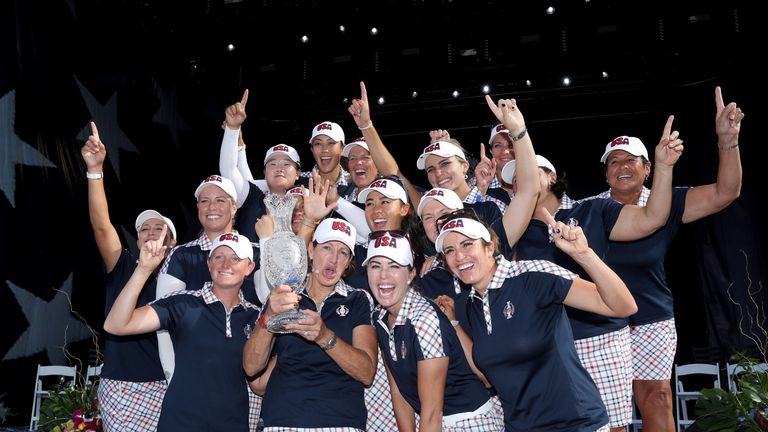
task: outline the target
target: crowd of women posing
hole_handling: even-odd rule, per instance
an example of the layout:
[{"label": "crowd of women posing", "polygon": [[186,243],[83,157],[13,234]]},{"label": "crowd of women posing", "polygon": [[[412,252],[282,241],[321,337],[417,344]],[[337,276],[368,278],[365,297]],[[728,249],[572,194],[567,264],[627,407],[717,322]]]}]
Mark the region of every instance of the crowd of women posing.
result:
[{"label": "crowd of women posing", "polygon": [[[665,282],[663,263],[666,251],[679,226],[721,210],[738,197],[742,183],[738,138],[743,114],[735,103],[725,104],[719,88],[715,89],[716,125],[720,163],[715,183],[694,188],[672,188],[672,171],[684,148],[671,115],[653,152],[655,167],[651,188],[645,187],[651,168],[649,152],[638,138],[623,135],[608,142],[601,157],[610,190],[577,202],[566,195],[566,184],[548,158],[536,154],[523,116],[514,99],[486,100],[497,122],[472,174],[464,148],[445,130],[435,130],[416,163],[432,188],[425,190],[406,178],[374,127],[364,83],[348,110],[362,136],[348,142],[340,125],[325,121],[313,127],[309,142],[315,165],[304,172],[298,151],[287,144],[272,145],[263,156],[264,179],[252,178],[241,127],[245,121],[248,93],[225,110],[219,173],[206,177],[194,192],[202,231],[197,240],[178,246],[174,223],[154,209],[137,216],[138,260],[122,245],[110,220],[101,172],[106,153],[95,126],[81,153],[88,167],[89,209],[95,237],[108,274],[106,359],[99,394],[106,431],[258,430],[275,431],[620,431],[630,422],[633,392],[648,432],[674,430],[669,382],[676,345],[671,293]],[[270,195],[289,195],[296,200],[289,227],[305,243],[309,260],[306,279],[297,287],[269,284],[260,265],[261,249],[277,228],[263,200]],[[266,323],[275,315],[298,308],[305,316],[279,332],[270,331]]]}]

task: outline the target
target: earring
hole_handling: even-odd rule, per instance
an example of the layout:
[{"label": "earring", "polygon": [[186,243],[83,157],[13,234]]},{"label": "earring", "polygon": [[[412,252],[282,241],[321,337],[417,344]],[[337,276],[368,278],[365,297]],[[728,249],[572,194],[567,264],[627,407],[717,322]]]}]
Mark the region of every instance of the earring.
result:
[{"label": "earring", "polygon": [[467,180],[468,178],[468,174],[465,173],[464,176],[464,180]]},{"label": "earring", "polygon": [[647,174],[646,173],[645,180],[643,181],[647,182],[649,178],[649,175]]}]

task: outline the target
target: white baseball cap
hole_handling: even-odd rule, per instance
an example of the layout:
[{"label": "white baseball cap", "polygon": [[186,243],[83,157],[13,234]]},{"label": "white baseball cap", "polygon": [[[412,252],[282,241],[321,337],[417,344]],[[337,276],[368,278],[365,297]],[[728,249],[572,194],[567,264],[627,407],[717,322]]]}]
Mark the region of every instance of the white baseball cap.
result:
[{"label": "white baseball cap", "polygon": [[[502,169],[502,180],[508,184],[512,184],[514,178],[516,167],[516,160],[512,160],[507,162]],[[549,160],[544,157],[540,155],[536,155],[537,166],[539,167],[546,168],[552,172],[557,173],[555,167]]]},{"label": "white baseball cap", "polygon": [[158,212],[154,210],[148,209],[139,214],[135,222],[135,227],[138,234],[141,228],[141,227],[147,220],[152,219],[158,219],[163,221],[167,226],[170,232],[173,239],[177,238],[176,230],[174,225],[172,221]]},{"label": "white baseball cap", "polygon": [[491,241],[491,234],[483,224],[473,219],[467,218],[456,218],[449,221],[443,225],[435,242],[436,250],[443,253],[442,247],[445,236],[451,232],[457,232],[466,236],[472,239],[481,239],[481,238],[487,242]]},{"label": "white baseball cap", "polygon": [[406,205],[408,202],[407,194],[404,188],[395,180],[387,178],[378,178],[370,183],[370,185],[364,189],[358,194],[357,199],[359,203],[365,204],[367,198],[370,193],[376,191],[391,199],[396,199],[401,201]]},{"label": "white baseball cap", "polygon": [[491,127],[490,137],[488,141],[489,146],[497,134],[508,134],[510,133],[508,129],[502,124],[504,123],[497,123],[497,124]]},{"label": "white baseball cap", "polygon": [[243,235],[236,232],[228,232],[219,236],[212,242],[212,246],[209,254],[209,258],[219,246],[227,246],[231,248],[239,258],[244,259],[248,258],[253,262],[253,247],[249,239]]},{"label": "white baseball cap", "polygon": [[619,136],[607,144],[604,152],[600,160],[604,164],[609,154],[610,153],[615,150],[623,150],[635,156],[643,156],[647,160],[649,160],[648,151],[640,139],[635,137],[625,136]]},{"label": "white baseball cap", "polygon": [[424,148],[423,152],[417,160],[417,168],[421,170],[425,170],[425,163],[428,156],[433,155],[444,157],[457,156],[463,160],[467,160],[463,151],[458,146],[446,141],[438,141],[431,144]]},{"label": "white baseball cap", "polygon": [[345,140],[345,136],[343,131],[341,127],[336,123],[328,121],[323,121],[325,122],[320,123],[313,128],[312,134],[309,143],[311,144],[314,138],[319,135],[327,135],[335,141],[339,142],[343,144]]},{"label": "white baseball cap", "polygon": [[401,236],[394,236],[388,231],[369,239],[366,258],[361,265],[366,266],[370,259],[380,256],[388,258],[402,266],[413,266],[413,255],[409,239]]},{"label": "white baseball cap", "polygon": [[200,184],[195,191],[194,195],[196,199],[198,198],[203,189],[207,187],[212,185],[220,187],[226,193],[235,201],[237,201],[237,195],[235,187],[231,180],[228,179],[219,175],[212,175],[203,180]]},{"label": "white baseball cap", "polygon": [[312,239],[319,244],[325,243],[331,241],[339,241],[345,244],[350,250],[353,256],[355,251],[356,230],[354,226],[344,219],[332,218],[326,218],[318,225],[313,235]]},{"label": "white baseball cap", "polygon": [[285,144],[279,144],[270,148],[267,152],[264,161],[265,166],[270,158],[278,154],[284,154],[288,156],[292,161],[299,165],[300,165],[300,158],[298,152],[292,147]]},{"label": "white baseball cap", "polygon": [[450,210],[464,209],[463,203],[459,196],[452,190],[443,188],[433,188],[422,195],[421,199],[417,208],[417,215],[421,217],[422,212],[427,203],[431,200],[437,200]]},{"label": "white baseball cap", "polygon": [[351,151],[353,147],[358,146],[363,148],[370,153],[369,147],[368,147],[367,143],[363,137],[360,137],[346,145],[344,147],[342,150],[342,156],[348,158]]}]

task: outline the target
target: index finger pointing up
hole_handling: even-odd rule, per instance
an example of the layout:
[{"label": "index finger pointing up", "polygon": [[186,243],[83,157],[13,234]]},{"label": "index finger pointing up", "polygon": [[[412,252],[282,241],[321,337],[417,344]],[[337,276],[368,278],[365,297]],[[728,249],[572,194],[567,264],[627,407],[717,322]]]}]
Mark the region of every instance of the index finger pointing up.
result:
[{"label": "index finger pointing up", "polygon": [[553,228],[556,226],[557,222],[546,208],[542,208],[545,222],[546,223]]},{"label": "index finger pointing up", "polygon": [[674,115],[670,115],[668,118],[663,131],[662,140],[665,139],[669,139],[672,130],[672,126],[674,119]]},{"label": "index finger pointing up", "polygon": [[715,91],[716,107],[718,112],[720,112],[724,107],[724,103],[722,95],[721,88],[718,86],[716,86]]},{"label": "index finger pointing up", "polygon": [[90,124],[92,132],[92,134],[96,140],[96,141],[100,141],[100,139],[97,127],[95,123],[96,122],[91,121]]},{"label": "index finger pointing up", "polygon": [[243,107],[244,108],[246,104],[248,99],[249,91],[248,89],[245,89],[241,100],[241,104]]},{"label": "index finger pointing up", "polygon": [[361,81],[360,84],[361,100],[367,104],[368,103],[367,92],[366,87],[363,81]]}]

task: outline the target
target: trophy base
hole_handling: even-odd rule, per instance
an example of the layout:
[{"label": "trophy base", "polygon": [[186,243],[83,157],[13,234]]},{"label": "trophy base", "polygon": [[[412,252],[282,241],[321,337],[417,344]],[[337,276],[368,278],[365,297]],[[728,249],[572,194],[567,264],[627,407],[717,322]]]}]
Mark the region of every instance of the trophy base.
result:
[{"label": "trophy base", "polygon": [[293,332],[285,329],[286,325],[293,323],[303,318],[309,317],[310,316],[297,310],[292,310],[273,315],[270,319],[267,320],[266,327],[270,332],[283,334]]}]

